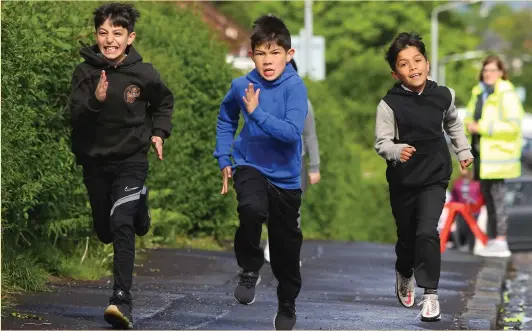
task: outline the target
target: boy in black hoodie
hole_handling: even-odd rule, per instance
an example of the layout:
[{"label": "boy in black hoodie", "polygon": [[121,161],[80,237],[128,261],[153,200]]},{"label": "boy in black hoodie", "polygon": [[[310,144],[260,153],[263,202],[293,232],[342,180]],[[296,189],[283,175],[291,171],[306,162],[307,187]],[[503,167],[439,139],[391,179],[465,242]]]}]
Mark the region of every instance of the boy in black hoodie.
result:
[{"label": "boy in black hoodie", "polygon": [[135,38],[134,25],[140,14],[129,4],[109,3],[101,6],[94,11],[94,20],[97,44],[91,47],[87,46],[81,49],[80,54],[86,60],[75,68],[72,80],[71,103],[72,147],[77,163],[83,166],[83,174],[91,205],[94,227],[99,240],[106,244],[113,243],[114,252],[113,269],[114,278],[113,293],[104,314],[105,320],[115,328],[129,329],[133,327],[131,287],[135,254],[135,234],[142,236],[148,232],[150,225],[150,215],[147,204],[148,190],[144,185],[148,170],[147,154],[152,143],[159,159],[163,160],[163,141],[170,136],[174,100],[172,93],[161,80],[159,74],[150,64],[142,62],[142,58],[131,45]]},{"label": "boy in black hoodie", "polygon": [[391,207],[396,223],[398,239],[396,245],[396,295],[400,303],[406,307],[413,307],[415,298],[414,277],[418,287],[425,288],[421,303],[422,307],[420,315],[422,321],[437,321],[441,319],[437,290],[439,281],[441,260],[439,235],[437,226],[445,201],[445,194],[452,171],[452,163],[443,130],[447,132],[463,169],[467,168],[473,160],[471,148],[465,135],[462,122],[459,118],[454,104],[455,94],[453,90],[444,86],[439,86],[428,78],[429,67],[424,44],[419,36],[413,33],[401,33],[392,43],[386,55],[386,59],[392,70],[392,76],[399,81],[380,102],[377,109],[375,150],[386,160],[388,165],[386,175],[389,186]]}]

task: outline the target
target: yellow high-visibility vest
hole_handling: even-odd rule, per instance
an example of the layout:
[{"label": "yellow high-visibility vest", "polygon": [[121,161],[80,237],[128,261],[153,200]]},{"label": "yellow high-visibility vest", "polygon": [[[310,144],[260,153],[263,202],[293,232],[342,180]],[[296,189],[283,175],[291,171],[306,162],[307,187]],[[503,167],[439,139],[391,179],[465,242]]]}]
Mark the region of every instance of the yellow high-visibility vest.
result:
[{"label": "yellow high-visibility vest", "polygon": [[[521,176],[521,157],[523,142],[521,125],[524,115],[524,109],[512,83],[506,80],[499,79],[495,86],[494,92],[485,99],[483,106],[482,115],[478,123],[478,132],[481,136],[479,149],[480,157],[480,179],[500,179],[515,178]],[[467,111],[464,120],[464,127],[467,128],[467,124],[474,121],[474,114],[478,96],[483,93],[483,87],[479,84],[472,89],[472,95],[467,107]]]}]

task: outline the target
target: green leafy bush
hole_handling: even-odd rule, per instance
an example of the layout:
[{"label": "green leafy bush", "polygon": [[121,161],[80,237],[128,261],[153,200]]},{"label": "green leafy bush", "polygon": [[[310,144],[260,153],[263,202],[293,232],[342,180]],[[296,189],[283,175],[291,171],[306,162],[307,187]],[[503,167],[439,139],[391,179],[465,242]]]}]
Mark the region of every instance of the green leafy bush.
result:
[{"label": "green leafy bush", "polygon": [[[2,219],[3,252],[13,252],[3,256],[3,266],[8,269],[17,266],[9,257],[17,256],[17,252],[24,251],[44,270],[58,274],[73,272],[73,263],[60,263],[59,258],[68,258],[60,252],[80,252],[72,259],[79,262],[85,248],[85,238],[89,237],[90,257],[84,264],[108,259],[108,249],[95,239],[85,187],[82,182],[81,169],[76,166],[70,150],[69,111],[65,109],[70,91],[70,81],[74,67],[82,60],[79,55],[80,41],[92,44],[94,31],[91,14],[99,2],[49,1],[45,2],[11,2],[3,4],[2,13],[2,155]],[[234,198],[220,196],[220,173],[212,156],[218,104],[230,83],[233,69],[225,62],[225,49],[213,39],[209,28],[192,12],[181,9],[174,3],[152,2],[137,2],[136,6],[141,12],[135,44],[147,63],[152,62],[175,95],[176,100],[173,135],[165,145],[165,161],[160,163],[153,158],[148,183],[152,190],[151,203],[154,213],[151,243],[171,243],[177,235],[222,237],[232,231],[236,223]],[[10,269],[12,277],[3,277],[2,283],[21,283],[19,275],[29,274]]]}]

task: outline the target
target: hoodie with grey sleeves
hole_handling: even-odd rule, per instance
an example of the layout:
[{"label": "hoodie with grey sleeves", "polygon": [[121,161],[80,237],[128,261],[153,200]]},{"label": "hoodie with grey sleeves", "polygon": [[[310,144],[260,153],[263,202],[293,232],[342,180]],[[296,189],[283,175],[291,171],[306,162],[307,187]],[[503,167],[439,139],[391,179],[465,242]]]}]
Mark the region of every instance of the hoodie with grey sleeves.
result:
[{"label": "hoodie with grey sleeves", "polygon": [[[402,149],[408,146],[407,144],[398,144],[394,143],[394,138],[400,140],[393,110],[390,107],[384,100],[381,100],[377,108],[375,135],[375,149],[380,156],[389,161],[393,161],[400,162],[400,156]],[[458,112],[455,105],[455,91],[449,87],[452,97],[451,105],[445,113],[443,120],[442,126],[448,135],[452,143],[453,151],[458,155],[458,160],[462,161],[472,158],[471,147],[464,133],[463,122],[458,116]]]},{"label": "hoodie with grey sleeves", "polygon": [[[452,172],[452,164],[444,135],[444,131],[448,133],[452,143],[454,151],[460,161],[473,158],[470,146],[465,135],[462,122],[459,118],[454,104],[455,94],[453,90],[443,86],[438,86],[435,82],[428,80],[422,93],[412,92],[400,84],[396,84],[381,101],[378,106],[375,133],[375,148],[378,154],[386,160],[388,165],[386,175],[389,183],[395,185],[414,187],[427,185],[449,179]],[[416,150],[410,159],[401,163],[400,156],[402,149],[408,146],[413,146]]]},{"label": "hoodie with grey sleeves", "polygon": [[305,120],[305,125],[303,130],[302,141],[303,142],[302,155],[303,157],[307,152],[309,156],[309,163],[308,172],[313,173],[320,171],[319,167],[320,163],[319,149],[317,136],[316,132],[315,119],[312,105],[308,100],[308,112],[307,116]]}]

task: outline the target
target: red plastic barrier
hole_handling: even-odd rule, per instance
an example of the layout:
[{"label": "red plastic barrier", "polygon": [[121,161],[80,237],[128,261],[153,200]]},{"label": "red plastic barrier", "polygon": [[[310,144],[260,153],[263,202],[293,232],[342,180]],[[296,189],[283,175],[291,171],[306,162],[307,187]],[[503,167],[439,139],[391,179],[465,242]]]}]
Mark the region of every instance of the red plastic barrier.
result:
[{"label": "red plastic barrier", "polygon": [[444,205],[448,210],[448,214],[443,228],[440,233],[441,253],[442,253],[446,250],[446,246],[449,239],[452,224],[453,224],[458,213],[462,215],[467,224],[476,238],[480,240],[483,244],[487,243],[488,239],[487,235],[481,231],[477,224],[477,223],[473,216],[472,217],[473,213],[478,212],[484,203],[484,201],[480,201],[474,205],[455,202],[449,202]]}]

